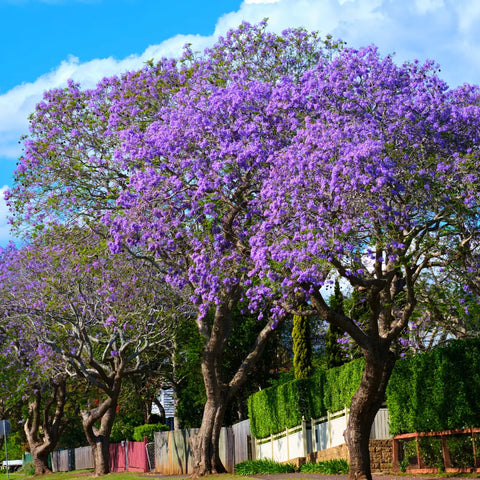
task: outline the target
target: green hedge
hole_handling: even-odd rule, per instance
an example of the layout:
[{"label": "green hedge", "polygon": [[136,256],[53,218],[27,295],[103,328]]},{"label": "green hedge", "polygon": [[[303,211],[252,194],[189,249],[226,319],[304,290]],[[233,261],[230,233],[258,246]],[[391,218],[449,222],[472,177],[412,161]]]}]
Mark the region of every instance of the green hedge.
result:
[{"label": "green hedge", "polygon": [[258,438],[264,437],[301,424],[302,417],[309,418],[323,415],[325,411],[323,404],[323,395],[324,375],[315,375],[308,378],[291,381],[281,385],[265,389],[250,396],[248,400],[248,405],[250,421],[250,428],[253,435]]},{"label": "green hedge", "polygon": [[150,442],[153,441],[155,432],[167,431],[171,429],[165,424],[160,423],[158,424],[146,424],[138,426],[134,428],[133,436],[133,440],[139,442],[143,441],[146,436]]},{"label": "green hedge", "polygon": [[335,412],[342,410],[345,406],[349,407],[351,402],[351,398],[360,385],[365,363],[364,358],[360,358],[341,366],[328,369],[325,373],[324,402],[326,411]]},{"label": "green hedge", "polygon": [[[396,365],[389,383],[386,396],[390,417],[390,429],[392,434],[396,434],[420,431],[438,431],[468,427],[480,426],[480,338],[452,342],[447,347],[440,347],[431,352],[399,360]],[[347,364],[318,373],[306,379],[292,381],[282,385],[269,388],[256,393],[249,398],[248,403],[252,434],[259,439],[282,431],[300,424],[303,415],[306,419],[323,417],[327,411],[334,412],[350,406],[351,398],[359,386],[364,367],[364,359],[358,359]]]},{"label": "green hedge", "polygon": [[257,438],[263,438],[271,434],[277,433],[300,424],[303,419],[318,418],[327,414],[327,410],[333,412],[350,405],[351,397],[359,386],[364,363],[363,359],[359,359],[340,367],[336,367],[327,371],[321,371],[308,378],[295,380],[278,386],[268,388],[258,392],[249,397],[248,404],[251,433]]},{"label": "green hedge", "polygon": [[452,342],[447,346],[438,348],[433,351],[398,361],[387,389],[387,399],[390,416],[390,427],[392,434],[397,434],[418,431],[438,431],[468,427],[480,426],[480,338]]}]

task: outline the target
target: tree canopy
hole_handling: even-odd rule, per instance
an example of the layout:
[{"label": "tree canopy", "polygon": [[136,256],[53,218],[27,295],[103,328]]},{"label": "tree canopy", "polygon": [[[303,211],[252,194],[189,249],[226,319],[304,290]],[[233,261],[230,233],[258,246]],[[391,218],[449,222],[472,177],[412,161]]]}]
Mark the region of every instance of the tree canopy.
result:
[{"label": "tree canopy", "polygon": [[[265,23],[255,26],[244,24],[199,56],[187,48],[181,60],[147,64],[141,71],[102,81],[95,90],[84,91],[76,84],[47,93],[30,120],[32,126],[8,201],[15,215],[14,224],[39,234],[42,229],[91,228],[102,247],[90,250],[88,263],[69,264],[77,301],[84,265],[99,274],[83,287],[101,307],[101,333],[117,326],[116,337],[106,341],[102,362],[116,364],[121,347],[110,348],[128,329],[126,302],[135,302],[128,290],[138,288],[143,302],[136,320],[141,329],[151,327],[151,306],[170,300],[163,287],[181,293],[181,302],[195,318],[203,342],[202,371],[207,397],[200,431],[192,441],[195,474],[223,471],[218,452],[218,436],[227,405],[248,377],[278,322],[296,311],[299,297],[308,302],[301,315],[315,315],[350,335],[367,361],[363,381],[354,397],[346,438],[350,453],[352,478],[371,478],[367,439],[404,337],[410,329],[436,321],[434,315],[418,315],[418,305],[425,300],[426,287],[435,289],[433,279],[448,273],[470,296],[471,304],[478,298],[479,218],[479,88],[465,85],[452,91],[440,80],[433,62],[398,65],[390,56],[384,57],[372,46],[357,50],[297,29],[271,35]],[[232,314],[239,307],[248,308],[262,325],[249,351],[227,380],[220,369],[232,330]],[[366,303],[361,320],[327,304],[325,290],[336,276],[343,278]],[[45,248],[51,247],[54,261],[42,259],[42,269],[54,263],[56,271],[78,253],[58,257],[59,244],[42,241]],[[154,278],[161,289],[142,289]],[[111,291],[113,277],[105,272],[122,273]],[[122,321],[112,309],[120,301]],[[112,297],[118,287],[123,301]]]}]

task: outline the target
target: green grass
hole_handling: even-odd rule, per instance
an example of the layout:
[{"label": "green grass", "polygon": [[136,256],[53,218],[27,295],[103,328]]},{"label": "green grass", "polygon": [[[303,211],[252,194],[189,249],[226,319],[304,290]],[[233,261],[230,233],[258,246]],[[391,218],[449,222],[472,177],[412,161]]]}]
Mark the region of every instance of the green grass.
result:
[{"label": "green grass", "polygon": [[[28,476],[23,473],[9,473],[9,480],[37,480],[41,478],[48,480],[97,480],[102,477],[95,477],[92,470],[82,470],[84,471],[61,472],[49,474],[42,477]],[[153,480],[162,475],[152,472],[147,474],[132,472],[121,472],[119,473],[111,473],[105,476],[105,480],[148,480],[149,476]],[[222,474],[218,475],[210,475],[202,478],[206,480],[231,480],[238,479],[238,476],[231,474]],[[7,480],[7,475],[4,473],[0,473],[0,480]],[[189,476],[185,475],[185,480],[189,480]],[[179,478],[175,478],[175,480],[182,480],[180,477]]]},{"label": "green grass", "polygon": [[276,462],[271,460],[264,459],[262,460],[254,460],[242,462],[236,465],[235,466],[235,474],[244,476],[249,475],[265,474],[282,473],[291,473],[295,472],[295,466],[292,464],[284,464]]},{"label": "green grass", "polygon": [[[46,475],[42,477],[28,476],[23,473],[9,473],[9,480],[20,480],[44,478],[50,480],[88,480],[97,479],[100,477],[95,477],[92,470],[87,470],[85,471],[59,472]],[[123,472],[119,473],[111,473],[104,477],[110,480],[145,480],[145,476],[139,474],[135,472]],[[7,480],[7,476],[6,473],[0,473],[0,480]]]},{"label": "green grass", "polygon": [[335,474],[348,474],[349,468],[348,462],[343,459],[333,459],[331,460],[318,462],[316,463],[306,463],[300,466],[300,472],[307,473]]}]

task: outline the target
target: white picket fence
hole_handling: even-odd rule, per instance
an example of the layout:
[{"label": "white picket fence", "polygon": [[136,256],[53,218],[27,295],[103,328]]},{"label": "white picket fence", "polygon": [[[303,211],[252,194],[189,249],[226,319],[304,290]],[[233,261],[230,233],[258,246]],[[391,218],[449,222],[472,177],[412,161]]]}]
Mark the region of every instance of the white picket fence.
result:
[{"label": "white picket fence", "polygon": [[[337,446],[346,443],[343,436],[348,420],[348,409],[333,413],[318,419],[312,419],[311,422],[303,421],[302,424],[266,438],[256,440],[256,455],[258,459],[270,459],[280,462],[284,462],[299,457],[304,457],[309,453]],[[385,407],[378,412],[373,424],[370,436],[371,439],[391,439],[388,424],[388,411]]]}]

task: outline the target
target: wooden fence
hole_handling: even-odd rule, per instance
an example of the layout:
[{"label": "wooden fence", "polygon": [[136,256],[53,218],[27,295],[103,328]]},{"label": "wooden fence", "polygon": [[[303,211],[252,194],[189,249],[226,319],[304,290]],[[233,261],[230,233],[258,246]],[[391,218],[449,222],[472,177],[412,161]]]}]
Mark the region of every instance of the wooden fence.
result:
[{"label": "wooden fence", "polygon": [[[308,422],[304,420],[302,424],[266,438],[256,440],[256,457],[260,459],[271,459],[280,463],[301,457],[305,457],[309,454],[344,444],[345,442],[343,435],[348,421],[348,408],[340,411]],[[370,438],[375,440],[392,439],[388,427],[388,410],[384,408],[378,412],[371,430]]]},{"label": "wooden fence", "polygon": [[[186,430],[176,430],[164,432],[155,432],[154,436],[155,444],[155,471],[159,473],[170,475],[188,475],[192,473],[193,459],[189,440],[191,436],[197,433],[199,429],[190,429]],[[232,428],[223,427],[220,436],[220,459],[228,472],[233,474],[234,465],[235,461],[234,456],[234,438]]]},{"label": "wooden fence", "polygon": [[75,470],[82,470],[86,469],[93,468],[94,462],[94,458],[92,449],[89,445],[85,447],[76,448],[74,452],[75,458]]},{"label": "wooden fence", "polygon": [[396,435],[393,440],[393,468],[398,471],[402,470],[414,474],[426,474],[442,472],[451,473],[465,473],[480,472],[480,428],[468,428],[438,432],[419,432]]},{"label": "wooden fence", "polygon": [[[147,448],[147,442],[145,438],[144,442],[134,442],[128,441],[117,443],[111,443],[109,447],[110,457],[109,467],[111,472],[133,471],[140,472],[146,472],[150,471]],[[94,468],[94,457],[91,447],[81,447],[74,449],[59,450],[52,452],[52,472],[65,472],[73,470],[77,470],[90,469]]]},{"label": "wooden fence", "polygon": [[233,435],[234,439],[234,464],[249,460],[255,459],[254,439],[253,438],[250,431],[250,420],[248,419],[232,426]]}]

